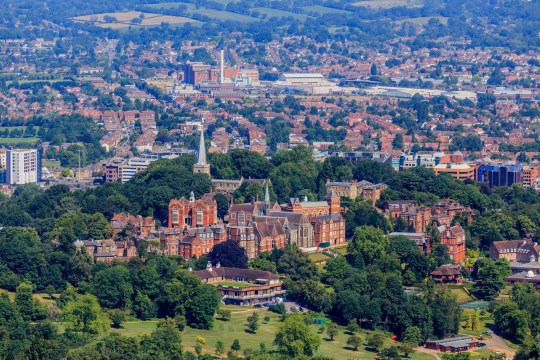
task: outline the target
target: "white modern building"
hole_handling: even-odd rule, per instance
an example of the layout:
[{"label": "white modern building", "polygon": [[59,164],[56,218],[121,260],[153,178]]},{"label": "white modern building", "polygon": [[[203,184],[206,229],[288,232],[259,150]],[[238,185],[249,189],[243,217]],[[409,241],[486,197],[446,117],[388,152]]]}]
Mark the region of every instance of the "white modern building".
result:
[{"label": "white modern building", "polygon": [[330,94],[330,93],[343,91],[343,89],[339,88],[336,84],[326,80],[322,74],[316,73],[283,73],[275,84],[277,87],[285,90],[301,92],[312,95],[319,95]]},{"label": "white modern building", "polygon": [[32,183],[36,183],[38,180],[38,153],[36,149],[15,149],[6,151],[6,184],[18,185]]}]

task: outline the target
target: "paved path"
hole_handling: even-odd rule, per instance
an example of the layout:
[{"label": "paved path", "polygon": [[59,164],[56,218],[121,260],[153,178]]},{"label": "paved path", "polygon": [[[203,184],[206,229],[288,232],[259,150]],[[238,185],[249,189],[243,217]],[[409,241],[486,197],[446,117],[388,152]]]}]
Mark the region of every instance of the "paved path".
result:
[{"label": "paved path", "polygon": [[423,347],[419,347],[415,349],[416,352],[428,354],[434,357],[435,359],[440,360],[442,359],[439,356],[439,352],[435,350],[429,349]]},{"label": "paved path", "polygon": [[493,332],[491,332],[491,338],[487,338],[481,341],[486,343],[486,348],[491,351],[497,352],[498,351],[507,355],[507,360],[513,359],[517,351],[507,345],[502,338]]}]

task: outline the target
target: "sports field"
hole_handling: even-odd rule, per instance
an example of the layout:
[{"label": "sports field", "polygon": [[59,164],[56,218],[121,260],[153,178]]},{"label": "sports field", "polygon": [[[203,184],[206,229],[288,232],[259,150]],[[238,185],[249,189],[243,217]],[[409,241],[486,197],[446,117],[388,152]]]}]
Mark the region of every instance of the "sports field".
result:
[{"label": "sports field", "polygon": [[[162,23],[168,23],[173,25],[178,24],[192,23],[197,21],[186,17],[162,15],[163,14],[145,13],[134,11],[130,11],[128,12],[106,13],[81,16],[74,18],[75,21],[82,22],[87,22],[96,24],[97,26],[115,29],[120,29],[127,28],[131,26],[143,27],[156,26],[160,25]],[[107,18],[113,18],[117,21],[107,21]]]}]

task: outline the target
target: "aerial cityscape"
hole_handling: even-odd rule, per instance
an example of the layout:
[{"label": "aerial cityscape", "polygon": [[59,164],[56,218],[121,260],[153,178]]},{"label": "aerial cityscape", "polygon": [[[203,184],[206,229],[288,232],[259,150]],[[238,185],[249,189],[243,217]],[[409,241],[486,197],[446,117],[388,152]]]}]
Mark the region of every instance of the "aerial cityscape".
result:
[{"label": "aerial cityscape", "polygon": [[398,360],[540,360],[540,2],[536,0],[124,0],[2,0],[0,8],[0,359],[63,360],[359,359]]}]

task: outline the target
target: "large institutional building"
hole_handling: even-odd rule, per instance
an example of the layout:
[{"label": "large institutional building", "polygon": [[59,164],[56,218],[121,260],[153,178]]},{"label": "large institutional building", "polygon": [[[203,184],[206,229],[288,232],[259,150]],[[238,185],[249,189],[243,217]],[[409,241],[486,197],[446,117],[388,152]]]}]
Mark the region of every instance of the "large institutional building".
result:
[{"label": "large institutional building", "polygon": [[13,149],[11,150],[7,150],[5,154],[6,172],[5,180],[6,184],[19,185],[38,182],[38,170],[40,167],[38,163],[38,151],[35,149],[24,150],[24,149]]}]

